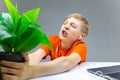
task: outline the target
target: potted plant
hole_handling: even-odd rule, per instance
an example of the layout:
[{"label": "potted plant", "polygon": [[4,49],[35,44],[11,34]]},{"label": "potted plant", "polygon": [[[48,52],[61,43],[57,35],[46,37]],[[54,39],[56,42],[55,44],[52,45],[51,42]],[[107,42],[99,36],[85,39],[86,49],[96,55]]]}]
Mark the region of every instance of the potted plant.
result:
[{"label": "potted plant", "polygon": [[[40,44],[43,44],[47,46],[52,50],[52,48],[48,39],[45,33],[40,30],[40,29],[42,26],[36,23],[37,19],[40,9],[40,8],[33,9],[26,12],[21,15],[20,16],[19,10],[9,1],[11,0],[4,0],[5,3],[8,9],[8,12],[10,13],[0,13],[0,45],[4,51],[0,53],[0,61],[3,60],[10,60],[19,62],[20,61],[24,61],[24,59],[23,58],[19,59],[18,58],[18,57],[17,58],[13,58],[13,55],[14,56],[20,56],[21,53],[30,51],[31,50]],[[12,58],[9,59],[9,57],[11,57],[12,55]],[[7,58],[6,56],[7,54]]]}]

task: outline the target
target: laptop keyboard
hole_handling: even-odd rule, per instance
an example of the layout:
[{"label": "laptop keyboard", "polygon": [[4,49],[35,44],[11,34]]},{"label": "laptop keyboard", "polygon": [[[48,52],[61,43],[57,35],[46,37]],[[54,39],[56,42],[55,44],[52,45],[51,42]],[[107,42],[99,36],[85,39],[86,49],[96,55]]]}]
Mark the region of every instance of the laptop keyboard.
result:
[{"label": "laptop keyboard", "polygon": [[106,74],[109,76],[114,78],[118,80],[120,80],[120,72],[115,72],[117,73]]}]

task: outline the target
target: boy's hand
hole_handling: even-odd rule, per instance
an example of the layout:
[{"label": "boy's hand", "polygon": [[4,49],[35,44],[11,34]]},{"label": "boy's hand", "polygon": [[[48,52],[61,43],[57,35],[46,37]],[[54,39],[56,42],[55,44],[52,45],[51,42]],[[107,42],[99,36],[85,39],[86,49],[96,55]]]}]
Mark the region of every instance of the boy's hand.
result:
[{"label": "boy's hand", "polygon": [[30,69],[30,66],[28,65],[29,59],[27,54],[22,54],[23,58],[24,56],[25,62],[21,63],[8,61],[1,61],[0,63],[2,66],[1,67],[1,71],[3,80],[25,80],[29,78],[30,71],[29,73]]}]

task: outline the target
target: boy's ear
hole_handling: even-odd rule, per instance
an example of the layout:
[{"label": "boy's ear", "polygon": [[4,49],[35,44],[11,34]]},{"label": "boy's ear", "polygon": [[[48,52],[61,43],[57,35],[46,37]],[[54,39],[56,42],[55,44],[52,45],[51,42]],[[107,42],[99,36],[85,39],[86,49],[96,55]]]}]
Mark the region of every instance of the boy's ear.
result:
[{"label": "boy's ear", "polygon": [[84,33],[78,38],[81,39],[87,38],[86,37],[86,33]]},{"label": "boy's ear", "polygon": [[79,40],[83,38],[82,35],[79,37]]},{"label": "boy's ear", "polygon": [[83,34],[79,36],[81,37],[78,38],[78,40],[82,40],[82,39],[86,38],[86,33],[81,33]]}]

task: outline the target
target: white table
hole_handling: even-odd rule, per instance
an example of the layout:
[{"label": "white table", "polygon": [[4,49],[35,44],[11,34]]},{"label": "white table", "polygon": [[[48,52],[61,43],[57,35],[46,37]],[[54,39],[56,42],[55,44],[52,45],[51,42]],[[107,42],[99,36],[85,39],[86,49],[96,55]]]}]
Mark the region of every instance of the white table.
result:
[{"label": "white table", "polygon": [[42,77],[33,79],[29,79],[32,80],[107,80],[105,79],[104,79],[95,75],[92,74],[88,72],[87,71],[88,68],[105,67],[106,66],[118,65],[119,64],[120,66],[120,62],[85,62],[77,66],[71,70],[66,72],[54,75]]}]

